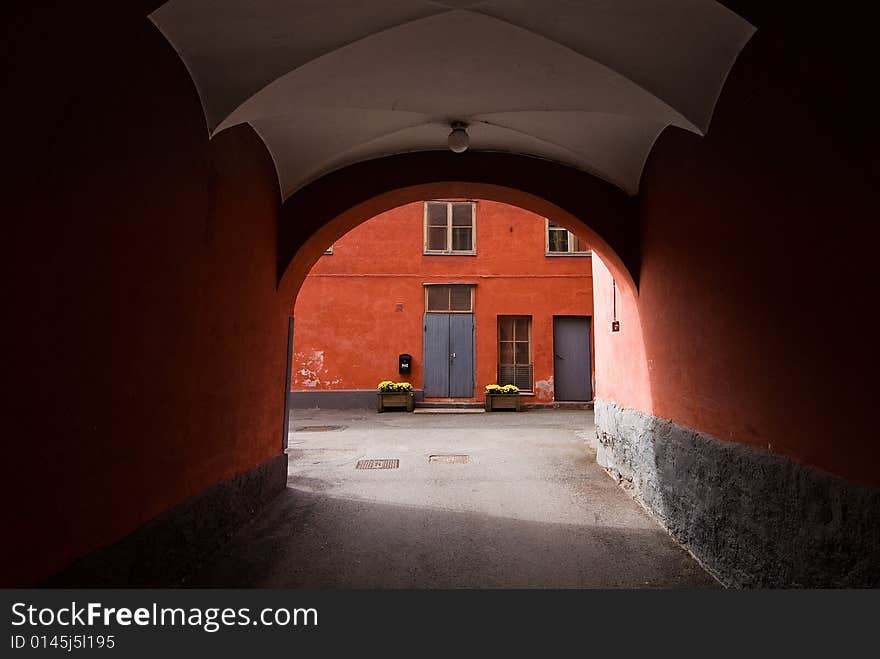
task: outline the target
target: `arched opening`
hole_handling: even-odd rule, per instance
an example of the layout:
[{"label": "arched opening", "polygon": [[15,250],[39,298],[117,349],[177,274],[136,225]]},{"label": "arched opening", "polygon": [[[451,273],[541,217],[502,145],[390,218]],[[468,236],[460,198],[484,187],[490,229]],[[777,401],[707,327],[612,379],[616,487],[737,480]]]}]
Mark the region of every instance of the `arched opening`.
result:
[{"label": "arched opening", "polygon": [[[711,586],[712,579],[670,544],[596,464],[591,413],[588,400],[567,407],[554,398],[560,345],[556,322],[594,318],[591,255],[549,253],[550,221],[578,231],[585,223],[544,202],[511,189],[452,182],[394,190],[332,220],[306,240],[290,270],[295,273],[318,260],[299,285],[293,333],[295,394],[308,394],[303,404],[291,405],[288,488],[264,521],[235,541],[229,552],[235,562],[217,560],[194,577],[197,585],[248,585],[269,562],[273,585],[304,587],[559,587],[631,584]],[[470,365],[473,390],[438,396],[429,392],[428,360],[437,336],[429,319],[470,322],[473,343],[448,348],[477,355]],[[520,393],[530,408],[522,413],[487,413],[483,389],[501,369],[504,339],[529,353],[532,380]],[[456,209],[470,208],[467,239],[449,254],[430,245],[431,211],[439,205],[454,218]],[[377,413],[375,384],[381,379],[410,380],[420,397],[412,414],[399,409]],[[469,302],[455,309],[431,308],[429,288],[450,285],[469,288]],[[397,353],[406,351],[416,358],[412,377],[397,374]],[[271,554],[256,566],[246,548],[271,546]],[[363,211],[407,200],[370,218]],[[527,203],[540,214],[485,197]],[[526,327],[526,342],[517,341],[519,321]],[[512,332],[505,336],[502,322],[513,318]],[[553,284],[560,299],[580,294],[581,300],[553,299]],[[501,263],[506,255],[514,265],[505,270]],[[589,357],[580,367],[590,373]],[[595,344],[583,337],[591,353]]]},{"label": "arched opening", "polygon": [[[294,385],[301,395],[312,391],[317,402],[323,390],[362,392],[375,388],[377,382],[407,375],[420,398],[482,403],[486,384],[518,385],[525,405],[593,400],[593,321],[592,245],[561,226],[554,215],[539,215],[518,207],[480,197],[442,195],[398,206],[375,216],[333,241],[310,272],[296,299]],[[452,383],[438,343],[463,343],[444,352],[466,356],[467,364],[452,369],[461,386]],[[474,330],[453,340],[447,336],[450,325],[470,324]],[[398,368],[399,354],[411,354],[409,367]],[[563,345],[554,351],[554,338]],[[553,386],[562,377],[562,389]],[[517,326],[520,338],[511,335]]]},{"label": "arched opening", "polygon": [[[282,275],[279,288],[283,295],[294,301],[306,276],[327,248],[346,233],[386,211],[410,203],[431,199],[486,199],[515,206],[545,218],[549,218],[583,238],[599,258],[595,325],[595,394],[634,408],[650,410],[652,397],[638,310],[637,270],[638,240],[635,202],[618,189],[595,177],[555,164],[513,154],[453,154],[432,152],[391,157],[356,165],[324,177],[287,199],[283,207],[279,263]],[[629,373],[627,378],[608,377],[615,369]],[[608,340],[608,331],[614,331],[614,341]],[[456,174],[459,180],[443,180]]]}]

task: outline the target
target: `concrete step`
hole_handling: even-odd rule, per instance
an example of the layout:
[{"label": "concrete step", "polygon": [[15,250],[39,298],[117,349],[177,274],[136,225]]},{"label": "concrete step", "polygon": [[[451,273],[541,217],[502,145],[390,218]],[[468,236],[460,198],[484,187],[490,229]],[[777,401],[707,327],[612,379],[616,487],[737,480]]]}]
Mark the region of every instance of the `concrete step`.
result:
[{"label": "concrete step", "polygon": [[476,414],[485,413],[485,408],[463,407],[418,407],[412,412],[416,414]]},{"label": "concrete step", "polygon": [[444,400],[423,401],[415,401],[415,408],[440,408],[444,409],[463,408],[484,408],[484,403],[480,402]]}]

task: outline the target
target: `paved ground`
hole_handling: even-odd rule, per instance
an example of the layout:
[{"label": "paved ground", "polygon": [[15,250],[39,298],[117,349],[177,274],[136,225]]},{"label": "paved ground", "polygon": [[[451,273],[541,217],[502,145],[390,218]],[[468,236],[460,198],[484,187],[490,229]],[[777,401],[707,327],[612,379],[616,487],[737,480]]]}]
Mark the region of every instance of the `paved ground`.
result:
[{"label": "paved ground", "polygon": [[[570,411],[446,415],[313,410],[298,412],[291,422],[289,489],[201,569],[189,586],[353,588],[715,587],[717,583],[596,465],[592,412]],[[398,470],[356,470],[358,459],[399,459]],[[429,463],[431,454],[468,454],[469,464]]]}]

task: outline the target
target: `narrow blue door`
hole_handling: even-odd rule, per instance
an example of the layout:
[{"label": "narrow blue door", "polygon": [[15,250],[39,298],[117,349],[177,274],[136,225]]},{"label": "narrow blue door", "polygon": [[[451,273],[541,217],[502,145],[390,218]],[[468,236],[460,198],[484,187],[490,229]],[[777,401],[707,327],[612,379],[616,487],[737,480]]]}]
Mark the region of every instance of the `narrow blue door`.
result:
[{"label": "narrow blue door", "polygon": [[474,314],[449,314],[450,356],[449,381],[450,397],[457,398],[469,398],[474,396]]},{"label": "narrow blue door", "polygon": [[554,398],[558,401],[588,401],[592,399],[591,382],[590,333],[590,317],[581,317],[553,316],[554,358]]},{"label": "narrow blue door", "polygon": [[474,396],[474,314],[426,313],[424,325],[425,330],[423,343],[424,385],[425,397],[450,398],[469,398]]}]

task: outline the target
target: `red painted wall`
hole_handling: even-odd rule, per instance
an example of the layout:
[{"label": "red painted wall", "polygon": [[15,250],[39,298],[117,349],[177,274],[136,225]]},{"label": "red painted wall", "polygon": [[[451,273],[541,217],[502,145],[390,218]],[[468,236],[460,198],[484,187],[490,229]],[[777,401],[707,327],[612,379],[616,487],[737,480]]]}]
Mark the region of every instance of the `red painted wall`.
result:
[{"label": "red painted wall", "polygon": [[16,167],[4,159],[4,216],[8,219],[3,264],[11,295],[4,325],[5,373],[12,386],[4,421],[1,585],[35,583],[83,554],[118,539],[180,501],[280,453],[288,301],[276,294],[276,258],[279,197],[272,161],[258,137],[244,126],[209,142],[198,98],[183,63],[144,16],[118,19],[111,25],[52,14],[58,22],[19,20],[15,29],[42,35],[31,44],[26,37],[9,48],[18,58],[5,65],[21,104],[7,104],[5,152]]},{"label": "red painted wall", "polygon": [[308,275],[295,303],[295,352],[292,387],[296,390],[335,389],[373,389],[381,379],[403,380],[396,369],[399,352],[414,355],[414,371],[407,379],[417,388],[423,387],[422,356],[424,300],[424,283],[475,283],[476,359],[476,399],[483,399],[483,387],[497,380],[497,315],[531,315],[535,395],[529,398],[543,403],[553,400],[553,362],[552,315],[593,315],[590,257],[545,256],[545,218],[518,208],[484,199],[476,203],[476,256],[423,255],[423,203],[411,203],[380,215],[349,232],[334,244],[332,255],[323,256]]},{"label": "red painted wall", "polygon": [[642,251],[639,294],[618,296],[619,335],[610,333],[610,275],[595,267],[597,331],[597,397],[664,417],[723,439],[748,444],[863,482],[880,484],[880,447],[873,413],[878,363],[873,309],[876,292],[876,133],[863,105],[853,102],[864,79],[860,67],[869,60],[857,58],[851,50],[868,41],[814,38],[827,33],[835,18],[816,30],[787,30],[786,16],[768,7],[756,13],[757,32],[731,72],[707,137],[701,138],[669,128],[654,147],[643,177],[640,196]]},{"label": "red painted wall", "polygon": [[[594,312],[594,326],[596,398],[613,401],[625,407],[653,413],[649,367],[646,359],[644,338],[636,295],[634,289],[616,281],[598,254],[593,257]],[[612,331],[612,324],[615,320],[619,323],[617,332]]]},{"label": "red painted wall", "polygon": [[[291,298],[278,295],[276,262],[288,263],[292,246],[278,256],[278,195],[270,158],[256,136],[242,128],[208,142],[198,98],[182,62],[141,12],[122,13],[121,3],[100,3],[97,15],[81,3],[18,3],[4,15],[2,93],[4,238],[0,263],[6,284],[4,438],[0,584],[31,584],[94,548],[112,542],[181,500],[279,453],[286,323]],[[614,372],[599,369],[599,394],[733,441],[764,447],[856,480],[880,485],[874,392],[878,363],[874,325],[877,161],[876,104],[871,104],[873,21],[859,21],[839,4],[804,13],[793,3],[742,2],[758,30],[730,75],[706,139],[671,130],[661,137],[648,163],[640,197],[640,290],[622,317],[621,339],[639,318],[645,359],[619,345]],[[512,170],[499,185],[578,196],[564,180],[521,181]],[[285,230],[301,233],[289,245],[303,245],[319,227],[287,223]],[[597,277],[597,309],[607,289]]]}]

